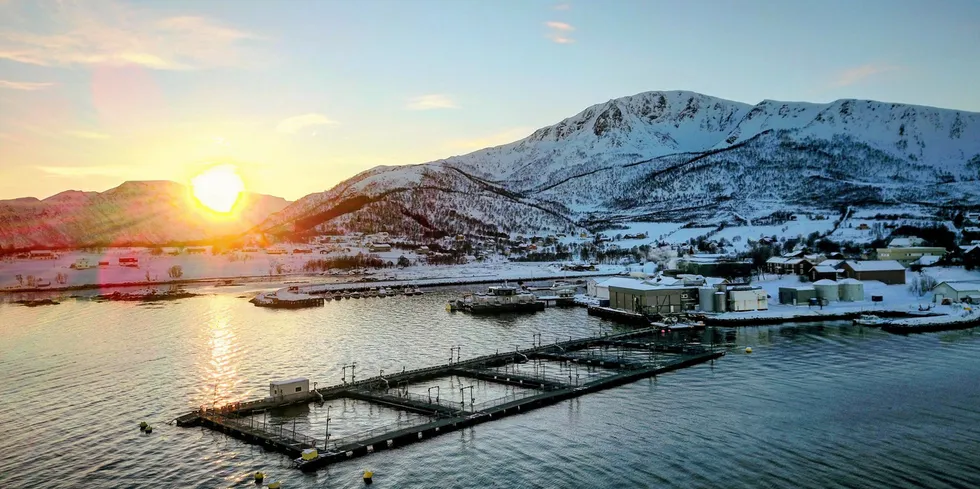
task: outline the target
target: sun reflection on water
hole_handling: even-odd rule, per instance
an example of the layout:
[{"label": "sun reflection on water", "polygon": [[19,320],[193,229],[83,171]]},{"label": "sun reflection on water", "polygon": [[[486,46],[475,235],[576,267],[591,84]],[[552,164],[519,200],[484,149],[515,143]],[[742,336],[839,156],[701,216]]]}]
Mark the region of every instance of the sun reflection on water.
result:
[{"label": "sun reflection on water", "polygon": [[239,360],[242,352],[233,328],[228,320],[228,316],[220,311],[215,312],[206,331],[207,352],[201,377],[201,381],[197,387],[196,398],[197,403],[203,406],[218,407],[235,402],[239,402],[251,397],[251,390],[242,390],[243,379],[238,375]]}]

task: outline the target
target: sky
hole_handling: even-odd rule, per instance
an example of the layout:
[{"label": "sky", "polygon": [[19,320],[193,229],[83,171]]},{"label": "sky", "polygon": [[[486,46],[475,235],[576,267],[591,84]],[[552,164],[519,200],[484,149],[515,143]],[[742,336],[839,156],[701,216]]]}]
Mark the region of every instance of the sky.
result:
[{"label": "sky", "polygon": [[0,199],[30,196],[43,198],[68,189],[104,191],[128,180],[172,180],[184,183],[212,165],[235,164],[250,190],[294,199],[323,190],[373,166],[421,163],[513,141],[609,99],[652,90],[688,90],[752,104],[765,99],[827,102],[841,98],[858,98],[980,111],[980,0],[825,0],[818,2],[771,0],[662,0],[556,1],[514,0],[206,1],[0,0]]}]

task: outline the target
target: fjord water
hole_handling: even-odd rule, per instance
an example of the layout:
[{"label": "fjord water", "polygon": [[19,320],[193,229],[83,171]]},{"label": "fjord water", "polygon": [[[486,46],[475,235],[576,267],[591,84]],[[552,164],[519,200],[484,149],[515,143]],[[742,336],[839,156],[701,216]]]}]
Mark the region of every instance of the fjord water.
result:
[{"label": "fjord water", "polygon": [[[0,483],[5,487],[254,487],[248,474],[261,469],[288,487],[361,487],[361,469],[373,469],[376,487],[553,488],[576,487],[816,487],[980,487],[980,337],[975,330],[901,337],[844,323],[739,328],[734,334],[739,347],[720,360],[451,433],[421,443],[344,462],[312,474],[296,472],[286,457],[201,428],[182,429],[166,422],[205,403],[264,397],[270,380],[304,376],[323,385],[340,382],[342,366],[356,360],[358,377],[447,362],[451,346],[462,345],[462,358],[530,345],[535,332],[546,342],[594,334],[613,325],[588,316],[583,309],[553,309],[527,316],[480,317],[444,312],[443,305],[455,292],[448,289],[420,297],[334,301],[321,308],[287,311],[255,308],[231,289],[176,302],[148,304],[67,300],[60,305],[32,308],[0,303],[0,427]],[[405,414],[353,402],[331,413],[333,433],[356,432],[366,416],[387,424]],[[279,422],[310,427],[319,438],[323,410],[313,406],[277,414]],[[136,425],[145,419],[155,427],[152,435],[141,434]]]}]

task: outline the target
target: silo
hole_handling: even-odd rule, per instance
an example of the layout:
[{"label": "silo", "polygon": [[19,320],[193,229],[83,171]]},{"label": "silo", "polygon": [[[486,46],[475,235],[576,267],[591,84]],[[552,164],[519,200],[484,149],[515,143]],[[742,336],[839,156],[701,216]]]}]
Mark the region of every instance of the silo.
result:
[{"label": "silo", "polygon": [[839,290],[840,300],[849,302],[858,301],[864,301],[864,289],[863,284],[861,281],[851,278],[850,278],[839,281]]},{"label": "silo", "polygon": [[702,311],[707,312],[715,312],[714,304],[713,296],[715,292],[715,288],[711,287],[701,287],[698,289],[699,297],[699,306]]},{"label": "silo", "polygon": [[726,298],[727,294],[724,292],[717,292],[713,294],[714,310],[716,312],[726,312]]},{"label": "silo", "polygon": [[817,298],[824,299],[827,301],[839,301],[839,287],[837,282],[832,280],[824,279],[813,283]]}]

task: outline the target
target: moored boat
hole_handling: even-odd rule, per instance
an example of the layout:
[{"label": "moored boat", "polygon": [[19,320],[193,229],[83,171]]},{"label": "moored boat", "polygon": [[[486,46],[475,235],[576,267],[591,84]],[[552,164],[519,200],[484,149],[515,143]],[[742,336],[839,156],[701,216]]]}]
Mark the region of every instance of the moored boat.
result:
[{"label": "moored boat", "polygon": [[489,286],[487,293],[466,293],[461,298],[449,302],[446,310],[455,311],[462,311],[481,314],[489,314],[515,312],[534,312],[544,310],[546,304],[538,300],[534,294],[520,291],[514,286]]},{"label": "moored boat", "polygon": [[868,314],[864,314],[858,318],[853,320],[853,324],[857,325],[872,326],[879,326],[886,321],[885,320],[875,315]]}]

